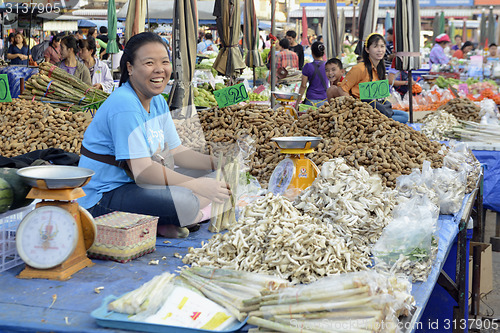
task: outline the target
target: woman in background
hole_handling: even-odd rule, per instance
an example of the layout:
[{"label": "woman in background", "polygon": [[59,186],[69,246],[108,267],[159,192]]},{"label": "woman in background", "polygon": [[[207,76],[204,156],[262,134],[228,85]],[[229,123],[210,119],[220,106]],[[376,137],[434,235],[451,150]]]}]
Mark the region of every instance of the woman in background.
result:
[{"label": "woman in background", "polygon": [[93,37],[90,37],[85,40],[79,40],[78,45],[80,50],[79,55],[85,65],[88,69],[90,73],[92,84],[95,88],[103,90],[107,92],[111,92],[113,85],[113,79],[109,69],[107,65],[96,57],[96,45],[95,41]]},{"label": "woman in background", "polygon": [[63,38],[61,42],[61,62],[57,66],[62,69],[63,69],[68,73],[78,78],[88,85],[92,85],[90,74],[88,68],[84,64],[77,60],[76,56],[79,51],[76,38],[70,35]]},{"label": "woman in background", "polygon": [[9,46],[7,53],[7,59],[11,60],[10,65],[28,65],[29,56],[28,55],[28,48],[26,40],[22,34],[19,32],[14,35],[14,43]]},{"label": "woman in background", "polygon": [[45,50],[44,55],[45,61],[50,63],[55,64],[59,63],[61,60],[61,37],[56,35],[52,37],[52,39],[49,44],[49,47]]}]

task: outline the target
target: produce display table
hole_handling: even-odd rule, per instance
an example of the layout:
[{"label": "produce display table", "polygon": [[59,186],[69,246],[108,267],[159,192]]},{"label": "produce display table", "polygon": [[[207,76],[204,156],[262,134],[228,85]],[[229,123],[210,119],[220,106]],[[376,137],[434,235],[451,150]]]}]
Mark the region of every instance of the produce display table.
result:
[{"label": "produce display table", "polygon": [[11,96],[13,98],[17,98],[20,94],[20,80],[22,77],[25,81],[38,72],[38,68],[29,67],[23,66],[9,66],[5,67],[0,67],[0,74],[7,74]]},{"label": "produce display table", "polygon": [[[155,252],[124,264],[111,261],[93,260],[95,266],[84,269],[77,273],[69,281],[23,280],[15,277],[23,269],[23,265],[11,269],[0,274],[0,331],[31,332],[37,330],[56,332],[117,332],[119,331],[99,327],[90,315],[93,310],[99,307],[107,295],[121,295],[138,287],[153,277],[166,271],[173,272],[184,263],[173,254],[185,255],[190,247],[199,247],[201,242],[209,239],[212,235],[208,230],[208,224],[203,224],[201,229],[185,239],[172,239],[158,238]],[[422,310],[426,305],[451,247],[459,230],[459,221],[463,220],[462,217],[470,213],[471,206],[466,203],[472,201],[469,194],[464,200],[462,209],[457,216],[440,216],[438,224],[439,248],[437,258],[428,279],[425,283],[415,283],[412,291],[418,307],[412,321],[415,324],[420,318]],[[152,260],[159,260],[159,265],[147,265]],[[98,293],[94,292],[97,287],[105,287]],[[410,330],[417,326],[409,323]]]}]

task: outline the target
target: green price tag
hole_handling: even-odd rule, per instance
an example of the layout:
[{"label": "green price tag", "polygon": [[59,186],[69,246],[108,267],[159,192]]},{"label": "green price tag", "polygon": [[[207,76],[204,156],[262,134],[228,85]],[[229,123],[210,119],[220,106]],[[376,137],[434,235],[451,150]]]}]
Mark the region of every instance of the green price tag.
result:
[{"label": "green price tag", "polygon": [[240,102],[248,100],[249,98],[248,94],[245,87],[243,83],[241,83],[236,85],[222,89],[216,90],[213,92],[219,108],[221,108],[236,104]]},{"label": "green price tag", "polygon": [[10,92],[8,78],[7,74],[0,74],[0,102],[12,102],[12,100]]},{"label": "green price tag", "polygon": [[390,96],[390,90],[387,78],[386,80],[383,80],[367,82],[359,83],[360,95],[360,100],[369,99],[371,100],[385,98]]}]

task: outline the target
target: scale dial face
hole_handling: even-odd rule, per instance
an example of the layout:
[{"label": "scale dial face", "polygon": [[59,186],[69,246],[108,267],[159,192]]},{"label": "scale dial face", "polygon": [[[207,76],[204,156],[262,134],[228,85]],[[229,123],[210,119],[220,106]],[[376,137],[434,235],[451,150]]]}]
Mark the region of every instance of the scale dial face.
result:
[{"label": "scale dial face", "polygon": [[20,256],[26,264],[34,268],[41,269],[46,269],[54,267],[62,263],[72,254],[76,247],[79,235],[77,224],[73,216],[65,209],[55,206],[42,206],[27,214],[20,224],[16,234],[16,244],[17,250]]},{"label": "scale dial face", "polygon": [[274,170],[270,178],[268,187],[271,192],[276,195],[283,195],[289,186],[293,178],[295,171],[295,166],[293,160],[286,158],[278,164]]}]

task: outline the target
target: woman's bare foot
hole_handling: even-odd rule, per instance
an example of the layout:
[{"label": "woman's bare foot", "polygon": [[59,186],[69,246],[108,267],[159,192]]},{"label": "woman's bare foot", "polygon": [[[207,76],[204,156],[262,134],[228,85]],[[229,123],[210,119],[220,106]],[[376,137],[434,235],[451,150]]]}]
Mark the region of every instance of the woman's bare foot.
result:
[{"label": "woman's bare foot", "polygon": [[184,227],[179,227],[171,224],[167,224],[165,225],[158,225],[157,228],[157,234],[162,237],[171,238],[185,238],[189,235],[189,231],[188,229]]}]

